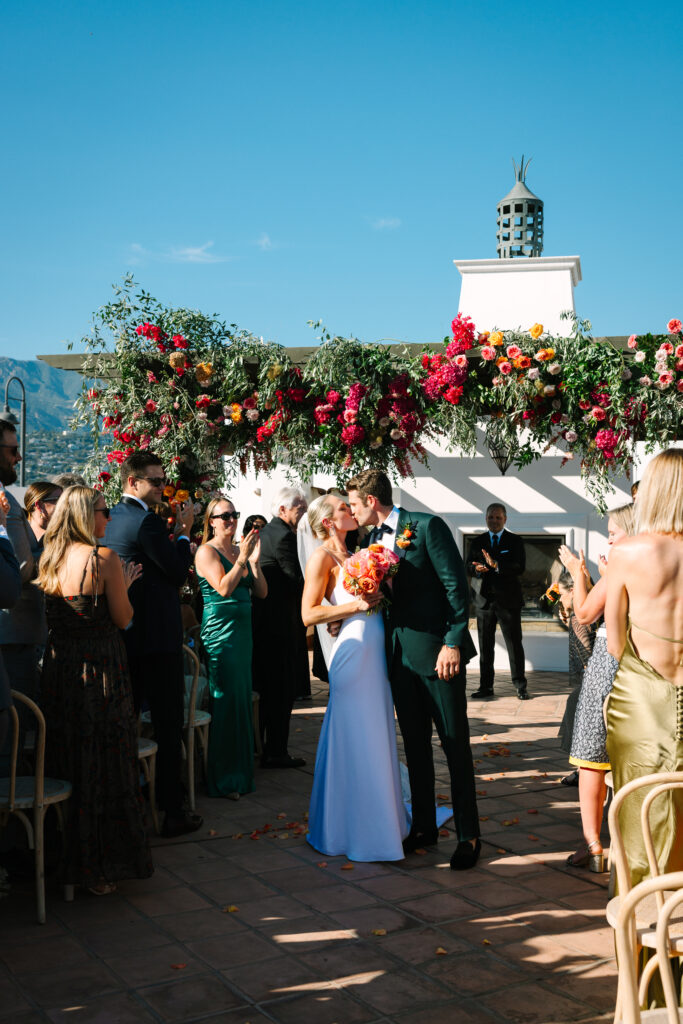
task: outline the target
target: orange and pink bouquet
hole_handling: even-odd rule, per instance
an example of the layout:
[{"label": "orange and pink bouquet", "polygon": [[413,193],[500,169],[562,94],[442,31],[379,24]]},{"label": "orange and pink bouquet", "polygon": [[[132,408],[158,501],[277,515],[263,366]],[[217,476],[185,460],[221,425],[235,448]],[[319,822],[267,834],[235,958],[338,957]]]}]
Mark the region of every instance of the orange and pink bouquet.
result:
[{"label": "orange and pink bouquet", "polygon": [[[376,594],[380,589],[382,582],[396,574],[400,561],[395,553],[379,544],[371,544],[366,548],[359,551],[347,558],[342,567],[344,588],[351,594],[358,597]],[[377,608],[382,606],[378,603]]]}]

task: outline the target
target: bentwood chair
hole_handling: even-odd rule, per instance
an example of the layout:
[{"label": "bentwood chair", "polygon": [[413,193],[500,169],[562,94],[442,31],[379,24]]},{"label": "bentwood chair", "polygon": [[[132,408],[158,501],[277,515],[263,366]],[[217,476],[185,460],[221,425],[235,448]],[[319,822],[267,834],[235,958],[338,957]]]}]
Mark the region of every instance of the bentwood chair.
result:
[{"label": "bentwood chair", "polygon": [[156,834],[160,833],[155,787],[156,783],[156,757],[158,750],[158,744],[152,739],[138,735],[138,759],[148,787],[150,808],[153,824]]},{"label": "bentwood chair", "polygon": [[[683,1020],[683,1009],[679,1008],[671,963],[671,958],[681,933],[680,923],[683,900],[683,872],[676,872],[647,879],[633,887],[621,900],[615,927],[615,935],[619,974],[620,1011],[615,1019],[615,1024],[680,1024]],[[639,989],[637,976],[638,946],[639,939],[637,921],[644,905],[650,905],[654,899],[658,909],[655,925],[655,955],[648,963],[654,964],[653,971],[659,968],[665,1000],[665,1008],[642,1011],[640,1007],[643,1001],[642,982]]]},{"label": "bentwood chair", "polygon": [[[610,837],[610,856],[616,870],[619,894],[608,902],[606,912],[608,923],[616,930],[623,902],[632,889],[628,855],[622,835],[619,817],[624,802],[629,798],[643,797],[642,790],[649,789],[642,800],[640,815],[641,830],[648,863],[649,877],[654,880],[661,876],[660,866],[657,861],[650,823],[650,810],[655,800],[663,794],[674,789],[683,789],[683,772],[661,773],[648,775],[632,780],[615,793],[608,814]],[[635,901],[636,910],[632,921],[633,937],[632,942],[636,959],[643,947],[654,949],[656,945],[656,933],[657,921],[664,904],[664,893],[655,887]],[[669,937],[671,956],[683,956],[683,913],[679,912],[670,923]],[[640,1001],[644,1003],[650,981],[657,967],[657,957],[651,957],[643,969],[640,981]],[[616,1013],[618,1018],[621,1011],[621,976]]]},{"label": "bentwood chair", "polygon": [[[46,919],[45,902],[44,845],[44,812],[53,805],[57,814],[60,830],[64,837],[64,820],[61,804],[71,796],[72,786],[68,781],[44,777],[44,764],[46,729],[44,716],[34,701],[17,691],[12,690],[12,699],[26,706],[36,719],[36,735],[34,753],[34,774],[30,776],[17,776],[17,765],[19,742],[19,718],[15,707],[11,707],[12,737],[9,778],[0,778],[0,827],[5,825],[11,813],[20,819],[26,831],[29,848],[34,850],[37,912],[38,923],[44,924]],[[31,811],[33,820],[28,816]]]},{"label": "bentwood chair", "polygon": [[188,700],[184,718],[185,746],[188,776],[188,796],[191,811],[195,811],[195,731],[202,754],[205,778],[208,770],[208,752],[209,730],[211,719],[211,714],[205,710],[196,708],[198,687],[200,675],[200,661],[195,651],[187,645],[183,645],[183,651],[187,676],[191,679]]}]

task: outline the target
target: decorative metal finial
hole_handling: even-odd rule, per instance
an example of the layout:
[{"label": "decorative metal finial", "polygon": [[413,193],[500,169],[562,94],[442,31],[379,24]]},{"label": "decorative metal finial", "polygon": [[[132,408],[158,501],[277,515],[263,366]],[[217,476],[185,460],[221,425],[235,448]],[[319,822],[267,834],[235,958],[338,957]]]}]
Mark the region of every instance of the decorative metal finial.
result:
[{"label": "decorative metal finial", "polygon": [[516,182],[512,189],[497,206],[497,253],[499,258],[538,257],[542,255],[543,241],[543,201],[531,192],[526,183],[526,176],[532,157],[526,161],[523,154],[519,165],[512,159]]}]

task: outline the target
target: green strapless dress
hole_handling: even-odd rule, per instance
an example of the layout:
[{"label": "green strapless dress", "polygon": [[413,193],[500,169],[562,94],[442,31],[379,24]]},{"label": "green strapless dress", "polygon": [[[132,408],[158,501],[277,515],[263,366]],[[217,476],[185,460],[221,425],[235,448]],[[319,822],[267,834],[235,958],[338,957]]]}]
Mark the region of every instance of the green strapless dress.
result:
[{"label": "green strapless dress", "polygon": [[[207,656],[212,717],[209,741],[207,789],[210,796],[224,796],[233,792],[244,794],[254,791],[254,744],[252,720],[252,650],[251,591],[253,577],[250,565],[247,576],[242,579],[229,597],[222,597],[203,577],[198,578],[204,602],[201,636]],[[232,564],[219,553],[222,563],[227,572]]]},{"label": "green strapless dress", "polygon": [[[615,792],[631,780],[651,773],[683,771],[683,686],[674,685],[663,677],[649,664],[640,659],[634,650],[629,627],[626,643],[608,703],[607,718],[607,747],[612,767]],[[669,790],[657,797],[651,808],[650,817],[656,854],[661,871],[683,871],[683,789]],[[650,875],[640,825],[641,804],[648,790],[642,790],[626,800],[620,816],[623,837],[634,885]]]}]

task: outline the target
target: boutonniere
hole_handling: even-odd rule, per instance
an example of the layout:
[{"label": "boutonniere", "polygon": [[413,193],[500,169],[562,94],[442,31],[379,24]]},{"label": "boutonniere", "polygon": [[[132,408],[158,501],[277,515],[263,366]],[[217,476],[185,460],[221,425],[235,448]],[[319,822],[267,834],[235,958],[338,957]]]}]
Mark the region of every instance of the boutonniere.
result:
[{"label": "boutonniere", "polygon": [[403,550],[406,550],[411,547],[416,530],[416,524],[412,522],[408,522],[402,531],[398,536],[396,542],[397,547]]}]

